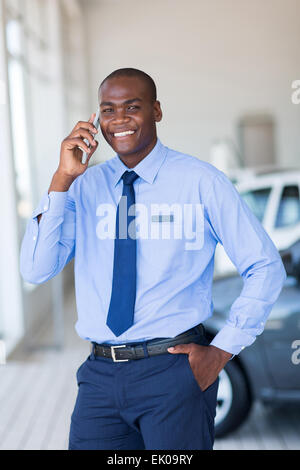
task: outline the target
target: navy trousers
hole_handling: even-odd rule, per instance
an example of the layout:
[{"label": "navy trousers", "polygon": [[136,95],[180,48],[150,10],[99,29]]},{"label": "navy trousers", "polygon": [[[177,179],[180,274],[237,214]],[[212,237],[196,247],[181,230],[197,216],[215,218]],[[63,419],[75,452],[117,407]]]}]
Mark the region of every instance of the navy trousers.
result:
[{"label": "navy trousers", "polygon": [[180,449],[191,450],[212,449],[214,440],[214,420],[216,409],[217,393],[219,378],[203,392],[195,379],[186,354],[164,354],[126,362],[114,363],[112,359],[96,357],[92,353],[77,371],[78,394],[71,420],[69,443],[69,450],[105,450],[162,449],[175,450]]}]

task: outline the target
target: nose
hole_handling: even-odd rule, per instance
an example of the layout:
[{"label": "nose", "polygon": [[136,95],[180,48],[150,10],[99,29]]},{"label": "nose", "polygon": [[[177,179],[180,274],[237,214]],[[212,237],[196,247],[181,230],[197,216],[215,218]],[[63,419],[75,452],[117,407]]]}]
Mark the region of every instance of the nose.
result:
[{"label": "nose", "polygon": [[125,123],[129,122],[130,118],[130,117],[126,115],[126,110],[124,109],[117,109],[114,116],[114,121],[116,124]]}]

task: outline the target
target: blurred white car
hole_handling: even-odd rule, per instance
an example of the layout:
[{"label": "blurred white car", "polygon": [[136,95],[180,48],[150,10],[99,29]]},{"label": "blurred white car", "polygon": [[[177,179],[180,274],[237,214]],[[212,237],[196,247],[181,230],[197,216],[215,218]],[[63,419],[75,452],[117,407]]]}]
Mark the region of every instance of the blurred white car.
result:
[{"label": "blurred white car", "polygon": [[[250,208],[262,224],[279,251],[284,251],[297,242],[300,238],[300,169],[261,168],[259,169],[238,169],[231,172],[228,176],[235,185],[237,189]],[[236,269],[228,257],[222,245],[218,244],[216,249],[215,260],[215,278],[223,277],[236,272]]]}]

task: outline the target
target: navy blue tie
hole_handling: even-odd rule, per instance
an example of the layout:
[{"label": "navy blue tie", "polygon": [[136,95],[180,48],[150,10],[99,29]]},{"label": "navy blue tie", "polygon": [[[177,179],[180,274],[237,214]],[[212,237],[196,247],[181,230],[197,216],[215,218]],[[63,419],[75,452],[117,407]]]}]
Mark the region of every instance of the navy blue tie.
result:
[{"label": "navy blue tie", "polygon": [[117,209],[116,220],[116,230],[114,250],[114,259],[113,274],[112,291],[109,309],[106,324],[116,336],[119,336],[125,331],[132,326],[133,322],[136,293],[136,254],[135,221],[135,215],[128,215],[128,210],[135,202],[135,195],[133,183],[139,176],[133,171],[127,171],[122,175],[123,183],[123,193]]}]

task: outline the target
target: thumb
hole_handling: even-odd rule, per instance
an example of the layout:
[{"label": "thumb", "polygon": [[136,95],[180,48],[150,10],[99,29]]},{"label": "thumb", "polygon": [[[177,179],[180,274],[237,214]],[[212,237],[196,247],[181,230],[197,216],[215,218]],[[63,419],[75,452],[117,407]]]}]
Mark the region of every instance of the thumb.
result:
[{"label": "thumb", "polygon": [[173,354],[189,354],[191,351],[191,345],[189,344],[180,344],[173,347],[168,348],[168,352],[169,352]]},{"label": "thumb", "polygon": [[90,118],[88,122],[93,123],[94,119],[95,119],[96,113],[93,113]]}]

